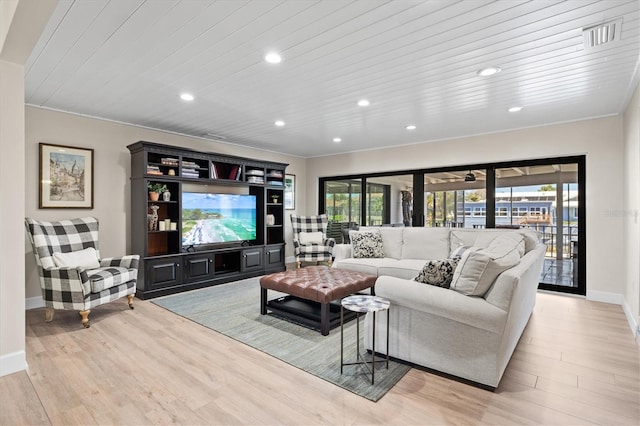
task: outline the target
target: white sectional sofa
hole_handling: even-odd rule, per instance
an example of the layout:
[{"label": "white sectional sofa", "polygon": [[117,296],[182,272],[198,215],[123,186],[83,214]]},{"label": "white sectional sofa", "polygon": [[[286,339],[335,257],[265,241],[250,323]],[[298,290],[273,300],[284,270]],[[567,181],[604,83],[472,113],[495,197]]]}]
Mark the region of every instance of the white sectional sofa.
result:
[{"label": "white sectional sofa", "polygon": [[[380,233],[384,257],[353,258],[351,244],[335,245],[333,267],[378,275],[374,293],[391,301],[390,318],[390,356],[471,381],[492,389],[496,388],[532,312],[546,247],[539,242],[537,234],[529,229],[509,230],[497,229],[477,230],[454,228],[419,228],[369,227],[357,231]],[[446,259],[459,246],[468,248],[456,267],[450,289],[422,283],[414,280],[428,261]],[[385,341],[387,321],[378,321],[376,338],[379,344]],[[370,349],[370,315],[366,320],[366,346]],[[473,289],[473,281],[477,275],[484,284]],[[481,260],[482,256],[491,258],[484,266]]]}]

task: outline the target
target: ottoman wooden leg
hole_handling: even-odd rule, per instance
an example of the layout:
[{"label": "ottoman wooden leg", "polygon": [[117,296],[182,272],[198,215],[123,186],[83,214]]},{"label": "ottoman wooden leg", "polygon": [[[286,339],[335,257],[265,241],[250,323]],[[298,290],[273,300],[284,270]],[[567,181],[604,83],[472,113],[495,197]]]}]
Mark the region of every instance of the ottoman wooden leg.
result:
[{"label": "ottoman wooden leg", "polygon": [[321,323],[320,325],[321,333],[324,337],[325,336],[329,334],[329,303],[321,303]]},{"label": "ottoman wooden leg", "polygon": [[267,302],[267,289],[261,287],[261,295],[260,308],[260,312],[263,316],[267,314],[267,306],[266,308]]}]

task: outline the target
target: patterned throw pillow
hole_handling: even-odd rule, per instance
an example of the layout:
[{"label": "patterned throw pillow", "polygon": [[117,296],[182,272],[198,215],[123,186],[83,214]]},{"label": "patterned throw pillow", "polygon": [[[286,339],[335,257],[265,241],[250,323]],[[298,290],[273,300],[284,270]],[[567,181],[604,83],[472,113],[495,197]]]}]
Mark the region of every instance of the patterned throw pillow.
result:
[{"label": "patterned throw pillow", "polygon": [[354,231],[350,231],[350,237],[352,249],[352,254],[353,258],[383,258],[384,256],[383,242],[380,233],[375,232]]},{"label": "patterned throw pillow", "polygon": [[433,260],[427,262],[420,273],[414,278],[415,281],[449,289],[452,281],[456,267],[458,263],[458,257],[453,259]]}]

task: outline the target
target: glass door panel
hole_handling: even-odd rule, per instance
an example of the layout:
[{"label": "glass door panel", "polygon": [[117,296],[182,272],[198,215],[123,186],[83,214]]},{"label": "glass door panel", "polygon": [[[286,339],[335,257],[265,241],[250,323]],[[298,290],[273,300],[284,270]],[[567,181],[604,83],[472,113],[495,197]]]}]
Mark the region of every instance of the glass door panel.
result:
[{"label": "glass door panel", "polygon": [[328,216],[329,222],[327,236],[336,240],[336,243],[343,243],[343,237],[342,230],[361,224],[361,197],[362,179],[345,179],[341,180],[330,180],[324,182],[324,193],[325,211]]},{"label": "glass door panel", "polygon": [[395,176],[390,176],[370,178],[366,179],[367,196],[366,207],[366,224],[372,226],[382,225],[385,226],[411,226],[412,222],[413,208],[413,175],[399,175]]},{"label": "glass door panel", "polygon": [[486,170],[466,170],[464,171],[452,171],[424,174],[425,226],[430,227],[451,227],[484,228],[486,224]]},{"label": "glass door panel", "polygon": [[552,164],[535,166],[502,168],[496,170],[496,227],[526,227],[537,231],[547,248],[543,270],[540,279],[541,284],[578,288],[579,281],[577,248],[579,239],[578,230],[578,163],[569,164]]}]

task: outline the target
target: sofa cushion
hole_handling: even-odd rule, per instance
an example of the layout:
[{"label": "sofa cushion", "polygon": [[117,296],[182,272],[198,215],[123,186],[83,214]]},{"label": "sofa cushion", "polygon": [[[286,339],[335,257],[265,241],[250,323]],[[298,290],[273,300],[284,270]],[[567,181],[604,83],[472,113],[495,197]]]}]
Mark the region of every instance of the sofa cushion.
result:
[{"label": "sofa cushion", "polygon": [[363,231],[380,233],[382,239],[384,252],[384,256],[397,259],[402,259],[403,233],[403,229],[396,227],[382,227],[360,227],[359,230]]},{"label": "sofa cushion", "polygon": [[455,271],[450,288],[469,296],[484,296],[500,273],[516,265],[519,261],[524,251],[524,243],[521,235],[517,234],[500,236],[487,247],[474,250],[467,250],[460,259],[458,266]]},{"label": "sofa cushion", "polygon": [[356,258],[350,257],[333,263],[333,267],[348,270],[370,274],[374,275],[378,275],[378,269],[381,267],[395,265],[398,260],[387,258]]},{"label": "sofa cushion", "polygon": [[381,258],[385,257],[382,238],[379,232],[359,231],[350,231],[350,236],[352,248],[352,256],[355,258]]},{"label": "sofa cushion", "polygon": [[459,260],[464,254],[466,251],[471,250],[477,250],[480,248],[478,247],[461,245],[454,249],[453,249],[449,256],[450,259],[455,259]]},{"label": "sofa cushion", "polygon": [[525,254],[533,249],[539,244],[540,240],[538,233],[530,228],[525,228],[515,230],[497,229],[484,229],[480,230],[464,229],[452,229],[451,234],[450,242],[452,251],[460,245],[469,246],[474,246],[487,248],[496,238],[506,235],[512,235],[521,236],[524,242]]},{"label": "sofa cushion", "polygon": [[414,279],[415,281],[431,285],[447,288],[449,288],[454,274],[455,269],[458,263],[458,259],[443,259],[441,260],[431,260],[426,263],[421,271]]},{"label": "sofa cushion", "polygon": [[424,265],[425,261],[422,259],[403,259],[392,262],[386,262],[378,267],[378,276],[391,276],[411,280],[420,272]]},{"label": "sofa cushion", "polygon": [[449,255],[450,251],[449,238],[450,230],[447,228],[428,228],[407,227],[403,228],[397,228],[404,230],[403,236],[402,259],[420,259],[424,260],[443,259]]}]

